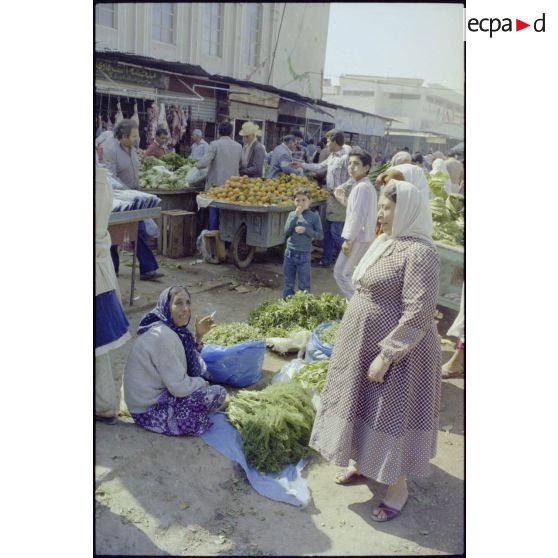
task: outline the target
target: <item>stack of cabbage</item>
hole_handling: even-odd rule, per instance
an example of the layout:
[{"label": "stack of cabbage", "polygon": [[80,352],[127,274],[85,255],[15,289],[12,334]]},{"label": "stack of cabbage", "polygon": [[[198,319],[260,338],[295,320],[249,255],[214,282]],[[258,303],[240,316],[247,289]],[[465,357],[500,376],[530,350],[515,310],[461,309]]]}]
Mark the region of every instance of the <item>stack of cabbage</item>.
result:
[{"label": "stack of cabbage", "polygon": [[464,197],[459,194],[447,194],[444,185],[444,180],[448,176],[438,171],[434,176],[426,174],[429,184],[430,190],[435,197],[431,201],[433,225],[433,240],[451,246],[463,246],[464,242]]},{"label": "stack of cabbage", "polygon": [[186,179],[187,172],[194,166],[195,162],[183,158],[179,155],[175,153],[170,153],[159,159],[152,156],[148,156],[144,159],[142,170],[140,171],[139,180],[140,188],[167,190],[175,190],[191,187]]}]

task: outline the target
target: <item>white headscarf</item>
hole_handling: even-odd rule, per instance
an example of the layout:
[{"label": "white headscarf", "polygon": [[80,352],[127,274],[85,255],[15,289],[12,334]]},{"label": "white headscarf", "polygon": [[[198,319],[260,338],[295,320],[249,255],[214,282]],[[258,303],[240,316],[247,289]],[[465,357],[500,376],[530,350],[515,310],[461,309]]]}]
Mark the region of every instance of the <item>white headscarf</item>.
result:
[{"label": "white headscarf", "polygon": [[431,175],[434,175],[438,172],[443,172],[446,176],[444,179],[444,185],[445,189],[448,194],[452,193],[452,183],[444,160],[440,159],[436,159],[433,163],[432,168]]},{"label": "white headscarf", "polygon": [[396,200],[394,218],[391,235],[383,233],[376,238],[360,261],[353,274],[352,279],[355,286],[370,266],[374,264],[393,243],[395,239],[406,236],[424,239],[432,242],[432,223],[430,206],[416,187],[408,182],[391,179],[383,189],[392,185],[396,185]]},{"label": "white headscarf", "polygon": [[405,151],[401,151],[396,153],[393,157],[391,161],[392,166],[394,165],[398,165],[406,163],[410,163],[412,162],[412,158],[409,152]]},{"label": "white headscarf", "polygon": [[425,198],[429,204],[430,198],[430,193],[428,183],[422,168],[413,164],[407,163],[393,166],[389,169],[398,170],[404,175],[405,181],[414,185]]}]

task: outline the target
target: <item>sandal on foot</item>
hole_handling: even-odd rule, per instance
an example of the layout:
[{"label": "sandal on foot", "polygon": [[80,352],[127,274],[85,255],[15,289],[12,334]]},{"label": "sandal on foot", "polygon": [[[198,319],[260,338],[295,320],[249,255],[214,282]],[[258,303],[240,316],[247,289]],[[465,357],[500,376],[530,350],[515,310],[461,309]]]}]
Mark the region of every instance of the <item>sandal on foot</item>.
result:
[{"label": "sandal on foot", "polygon": [[335,477],[334,482],[341,485],[346,485],[356,481],[363,476],[357,471],[353,469],[349,470],[345,469],[338,472]]},{"label": "sandal on foot", "polygon": [[[371,519],[376,522],[385,522],[393,519],[400,515],[401,511],[391,507],[386,504],[382,501],[378,506],[378,507],[373,510],[371,515]],[[379,518],[379,514],[380,510],[384,512],[385,516],[384,518]]]}]

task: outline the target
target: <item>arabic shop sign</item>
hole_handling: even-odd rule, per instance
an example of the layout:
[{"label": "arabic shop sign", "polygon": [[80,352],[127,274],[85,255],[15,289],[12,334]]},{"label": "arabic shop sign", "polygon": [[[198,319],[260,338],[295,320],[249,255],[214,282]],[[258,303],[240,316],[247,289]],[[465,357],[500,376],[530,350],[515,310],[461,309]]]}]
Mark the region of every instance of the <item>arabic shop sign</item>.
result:
[{"label": "arabic shop sign", "polygon": [[168,89],[168,85],[169,77],[150,70],[119,64],[115,64],[105,61],[96,61],[96,77],[102,79],[106,79],[107,75],[110,79],[117,81],[126,82],[162,89]]}]

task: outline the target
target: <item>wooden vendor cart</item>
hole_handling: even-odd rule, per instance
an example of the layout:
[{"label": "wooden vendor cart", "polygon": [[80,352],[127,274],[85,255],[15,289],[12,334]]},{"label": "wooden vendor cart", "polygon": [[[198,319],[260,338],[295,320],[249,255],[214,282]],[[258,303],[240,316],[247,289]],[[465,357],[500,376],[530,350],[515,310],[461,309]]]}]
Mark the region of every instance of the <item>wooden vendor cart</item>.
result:
[{"label": "wooden vendor cart", "polygon": [[[243,269],[249,266],[253,259],[257,247],[262,248],[269,248],[283,244],[285,240],[284,228],[289,213],[295,209],[294,204],[282,206],[276,205],[258,205],[236,204],[210,199],[200,194],[197,199],[199,207],[214,207],[220,210],[219,236],[222,241],[231,242],[231,255],[237,267]],[[311,204],[310,208],[319,208],[326,201],[316,201]]]}]

